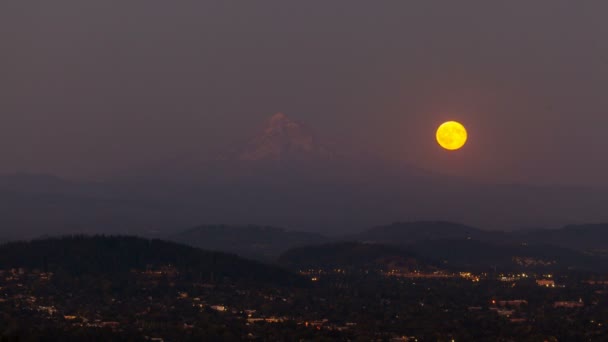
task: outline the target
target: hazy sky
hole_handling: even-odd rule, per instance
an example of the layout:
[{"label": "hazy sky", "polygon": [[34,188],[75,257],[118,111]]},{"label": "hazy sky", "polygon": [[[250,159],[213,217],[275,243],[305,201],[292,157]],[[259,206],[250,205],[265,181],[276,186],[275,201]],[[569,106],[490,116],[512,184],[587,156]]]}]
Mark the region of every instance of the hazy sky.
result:
[{"label": "hazy sky", "polygon": [[[555,0],[521,1],[253,1],[81,1],[7,1],[0,1],[0,172],[24,171],[49,172],[71,177],[107,175],[130,166],[171,157],[176,154],[207,154],[240,139],[267,117],[279,110],[313,127],[322,134],[353,150],[363,146],[380,154],[436,171],[462,175],[477,179],[542,183],[608,184],[608,19],[608,2]],[[462,152],[449,154],[439,150],[434,141],[434,128],[445,119],[459,119],[469,128],[470,142]]]}]

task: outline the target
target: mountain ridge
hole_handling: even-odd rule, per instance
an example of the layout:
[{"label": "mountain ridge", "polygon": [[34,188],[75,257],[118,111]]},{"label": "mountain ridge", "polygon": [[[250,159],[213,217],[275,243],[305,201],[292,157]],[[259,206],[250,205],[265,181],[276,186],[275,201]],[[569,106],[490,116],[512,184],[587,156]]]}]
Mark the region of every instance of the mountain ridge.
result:
[{"label": "mountain ridge", "polygon": [[405,221],[437,220],[467,222],[474,226],[511,230],[524,226],[550,227],[589,222],[608,221],[605,200],[608,190],[600,189],[487,184],[429,172],[404,163],[375,159],[353,158],[327,151],[326,144],[315,136],[314,132],[283,114],[276,114],[267,121],[263,128],[230,158],[213,161],[182,158],[136,170],[130,175],[103,182],[69,182],[42,176],[0,178],[0,218],[0,235],[6,234],[2,229],[10,229],[29,234],[92,232],[116,232],[127,228],[129,232],[154,231],[169,232],[178,227],[192,227],[208,222],[228,222],[235,224],[261,223],[274,226],[285,226],[302,231],[326,232],[332,235],[351,233],[388,220]]}]

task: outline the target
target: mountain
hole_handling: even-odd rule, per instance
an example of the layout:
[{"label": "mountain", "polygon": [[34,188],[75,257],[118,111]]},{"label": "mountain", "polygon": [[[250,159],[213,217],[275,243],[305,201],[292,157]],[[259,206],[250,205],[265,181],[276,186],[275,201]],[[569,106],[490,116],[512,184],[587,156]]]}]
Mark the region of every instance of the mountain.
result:
[{"label": "mountain", "polygon": [[[45,234],[84,233],[113,233],[144,234],[155,232],[159,236],[166,236],[176,232],[177,227],[191,227],[212,222],[246,225],[251,223],[333,235],[352,233],[388,221],[414,221],[431,220],[461,222],[491,230],[512,230],[524,227],[548,227],[608,221],[605,200],[608,190],[599,188],[490,184],[429,172],[404,163],[355,154],[336,153],[309,128],[283,114],[275,114],[267,120],[262,129],[245,143],[222,154],[222,158],[208,159],[196,153],[191,157],[181,157],[140,168],[102,182],[75,182],[42,175],[9,175],[0,179],[0,237],[30,237]],[[381,242],[393,239],[382,239],[371,232],[361,239]],[[487,234],[478,240],[502,238]],[[416,228],[407,233],[417,235]],[[464,231],[458,238],[473,231]],[[421,231],[433,228],[426,225]],[[407,241],[407,236],[396,236]],[[437,235],[448,238],[452,235]]]},{"label": "mountain", "polygon": [[396,246],[366,243],[347,242],[334,243],[296,248],[290,250],[282,254],[279,259],[279,264],[296,270],[317,269],[327,269],[374,270],[384,270],[391,269],[412,270],[434,269],[435,267],[415,254],[400,247]]},{"label": "mountain", "polygon": [[289,249],[300,246],[323,243],[330,240],[320,234],[290,231],[281,228],[258,226],[237,226],[215,225],[199,226],[171,236],[168,239],[181,243],[208,250],[214,250],[233,253],[250,258],[268,261],[274,261],[280,254]]},{"label": "mountain", "polygon": [[275,161],[298,160],[324,160],[331,159],[336,155],[328,147],[322,144],[316,134],[308,127],[302,123],[292,119],[283,113],[277,113],[268,119],[265,125],[258,134],[248,140],[247,143],[231,152],[228,159],[232,160],[247,161]]},{"label": "mountain", "polygon": [[591,221],[608,220],[603,199],[608,195],[608,190],[559,186],[551,187],[505,184],[488,184],[426,171],[405,163],[381,159],[355,153],[337,153],[304,124],[279,113],[270,117],[257,134],[215,159],[189,162],[181,160],[137,171],[135,178],[120,180],[125,196],[139,200],[151,200],[177,204],[177,208],[184,211],[179,217],[193,226],[202,222],[227,222],[240,225],[252,223],[276,226],[284,226],[299,230],[321,232],[328,235],[342,234],[366,228],[388,220],[434,220],[464,222],[491,230],[511,230],[527,226],[545,227]]},{"label": "mountain", "polygon": [[74,276],[109,274],[115,276],[128,273],[134,270],[145,270],[151,268],[173,267],[186,276],[198,277],[202,280],[226,280],[257,283],[287,284],[300,282],[299,277],[280,268],[248,260],[234,255],[217,252],[211,252],[171,242],[154,239],[150,240],[141,238],[125,236],[71,236],[59,238],[52,238],[22,242],[10,242],[0,246],[0,269],[20,268],[35,269]]}]

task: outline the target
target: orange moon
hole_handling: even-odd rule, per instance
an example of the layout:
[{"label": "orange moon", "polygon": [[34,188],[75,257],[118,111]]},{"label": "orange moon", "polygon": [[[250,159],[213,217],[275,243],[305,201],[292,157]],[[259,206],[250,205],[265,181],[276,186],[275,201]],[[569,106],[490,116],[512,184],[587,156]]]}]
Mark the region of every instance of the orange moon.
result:
[{"label": "orange moon", "polygon": [[439,126],[436,132],[436,138],[439,145],[444,149],[452,151],[457,150],[463,147],[467,141],[468,136],[466,128],[460,123],[455,121],[447,121]]}]

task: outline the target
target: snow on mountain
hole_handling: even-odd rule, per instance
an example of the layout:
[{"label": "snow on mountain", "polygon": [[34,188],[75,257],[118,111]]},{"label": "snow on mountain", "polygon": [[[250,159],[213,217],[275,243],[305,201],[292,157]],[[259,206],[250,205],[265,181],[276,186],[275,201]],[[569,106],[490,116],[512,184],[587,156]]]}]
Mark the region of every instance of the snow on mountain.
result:
[{"label": "snow on mountain", "polygon": [[263,160],[268,161],[334,159],[335,155],[332,151],[321,143],[314,132],[303,124],[293,119],[282,113],[277,113],[268,119],[262,130],[245,144],[232,152],[229,159],[243,161],[259,161]]}]

